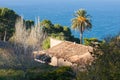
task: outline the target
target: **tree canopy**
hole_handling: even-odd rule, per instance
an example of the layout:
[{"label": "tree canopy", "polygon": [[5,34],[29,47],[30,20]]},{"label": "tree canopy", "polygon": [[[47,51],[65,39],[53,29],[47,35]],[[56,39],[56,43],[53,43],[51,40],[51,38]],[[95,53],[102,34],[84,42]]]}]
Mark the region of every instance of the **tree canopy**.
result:
[{"label": "tree canopy", "polygon": [[0,38],[2,41],[5,37],[6,35],[6,40],[8,40],[12,35],[14,31],[14,29],[15,23],[17,18],[19,17],[21,17],[12,10],[7,8],[0,8]]},{"label": "tree canopy", "polygon": [[45,20],[41,21],[40,25],[41,25],[44,31],[47,32],[48,35],[55,38],[56,37],[58,37],[64,40],[66,40],[78,42],[79,38],[78,40],[72,36],[70,28],[66,26],[63,26],[59,24],[54,24],[49,20]]}]

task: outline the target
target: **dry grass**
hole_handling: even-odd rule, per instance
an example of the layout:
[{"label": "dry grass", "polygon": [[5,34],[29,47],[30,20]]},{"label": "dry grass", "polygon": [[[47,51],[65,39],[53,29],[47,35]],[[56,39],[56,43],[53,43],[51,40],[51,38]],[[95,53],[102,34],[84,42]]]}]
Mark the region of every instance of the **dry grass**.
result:
[{"label": "dry grass", "polygon": [[[19,18],[16,22],[15,28],[15,32],[13,37],[10,39],[10,43],[4,44],[6,43],[2,44],[4,45],[3,48],[1,45],[0,47],[2,47],[0,52],[0,55],[3,59],[3,64],[1,65],[8,65],[9,61],[11,61],[10,64],[11,62],[10,66],[13,62],[14,67],[20,67],[24,69],[28,67],[35,66],[37,65],[33,58],[34,58],[32,52],[35,50],[40,50],[41,48],[42,41],[43,41],[45,36],[41,29],[40,30],[40,26],[34,26],[32,27],[28,30],[26,30],[26,27],[24,23],[22,18]],[[7,47],[8,45],[9,44],[9,47]],[[14,59],[13,60],[13,61],[10,60]],[[2,41],[1,43],[3,43]]]}]

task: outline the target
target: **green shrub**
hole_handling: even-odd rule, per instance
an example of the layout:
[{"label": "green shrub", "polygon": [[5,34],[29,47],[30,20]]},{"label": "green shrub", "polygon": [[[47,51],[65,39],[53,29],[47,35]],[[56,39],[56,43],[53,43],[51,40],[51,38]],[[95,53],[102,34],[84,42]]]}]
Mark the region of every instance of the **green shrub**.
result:
[{"label": "green shrub", "polygon": [[22,70],[18,70],[8,69],[0,69],[0,80],[22,80],[24,77],[24,72]]},{"label": "green shrub", "polygon": [[39,73],[39,70],[34,72],[35,71],[29,71],[27,74],[27,75],[29,78],[29,80],[71,80],[75,77],[74,73],[70,67],[61,67],[59,68],[58,68],[52,71],[44,72],[42,74],[41,70]]},{"label": "green shrub", "polygon": [[87,71],[85,72],[78,72],[77,76],[77,80],[119,80],[120,78],[120,37],[119,39],[120,34],[117,35],[117,36],[106,38],[108,40],[105,40],[105,43],[100,45],[97,49],[96,47],[95,50],[93,54],[94,54],[95,60],[92,64],[93,65],[91,65],[87,67]]},{"label": "green shrub", "polygon": [[88,46],[88,45],[91,46],[99,45],[105,42],[99,40],[96,38],[84,38],[84,44]]},{"label": "green shrub", "polygon": [[42,48],[46,50],[46,49],[50,48],[50,38],[47,38],[43,41]]}]

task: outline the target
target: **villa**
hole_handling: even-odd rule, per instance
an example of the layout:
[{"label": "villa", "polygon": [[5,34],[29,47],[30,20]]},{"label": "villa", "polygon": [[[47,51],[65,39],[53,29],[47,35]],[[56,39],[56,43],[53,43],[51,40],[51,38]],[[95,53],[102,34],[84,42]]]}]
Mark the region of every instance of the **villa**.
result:
[{"label": "villa", "polygon": [[93,48],[91,46],[87,46],[80,44],[74,43],[76,42],[62,41],[51,38],[50,39],[50,48],[48,50],[40,51],[36,51],[32,52],[34,53],[35,60],[39,62],[46,63],[50,64],[48,65],[57,66],[71,66],[80,65],[85,66],[83,65],[90,64],[93,60],[93,56],[92,58],[91,52],[93,52]]}]

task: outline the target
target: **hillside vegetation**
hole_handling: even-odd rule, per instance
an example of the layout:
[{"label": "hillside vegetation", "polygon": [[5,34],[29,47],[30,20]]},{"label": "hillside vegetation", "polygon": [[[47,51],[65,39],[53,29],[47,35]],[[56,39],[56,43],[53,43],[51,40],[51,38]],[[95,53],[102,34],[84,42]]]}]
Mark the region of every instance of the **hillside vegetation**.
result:
[{"label": "hillside vegetation", "polygon": [[[39,63],[35,61],[34,62],[34,57],[32,53],[35,50],[41,50],[42,48],[42,43],[45,38],[49,36],[49,32],[45,29],[40,26],[38,22],[35,26],[33,21],[28,21],[30,20],[25,21],[22,17],[17,17],[19,18],[14,19],[15,24],[12,24],[15,26],[11,28],[14,30],[10,33],[11,35],[12,36],[8,36],[9,31],[5,31],[4,29],[9,29],[10,27],[8,23],[5,23],[9,26],[5,26],[4,21],[2,22],[0,22],[0,24],[4,24],[2,25],[0,25],[1,34],[0,35],[4,37],[1,37],[0,46],[0,80],[34,80],[38,79],[47,80],[54,80],[52,79],[60,80],[67,79],[65,80],[70,80],[75,77],[74,73],[70,67],[61,67],[61,68],[49,66],[49,65]],[[5,11],[5,14],[9,13],[11,10],[7,8],[0,8],[4,10],[3,11],[0,12],[1,13],[5,10],[8,10],[7,12]],[[5,16],[6,17],[1,17],[1,20],[3,20],[7,17]],[[13,10],[11,11],[15,13]],[[65,27],[68,29],[70,28]],[[12,14],[14,15],[15,14],[11,13]],[[10,20],[14,21],[11,19],[10,19]],[[2,14],[1,16],[3,16]],[[3,29],[3,33],[2,31]],[[49,78],[50,77],[52,78]]]},{"label": "hillside vegetation", "polygon": [[105,38],[104,40],[105,40],[104,44],[99,45],[95,50],[93,54],[94,54],[95,60],[92,64],[91,66],[87,66],[87,71],[82,72],[78,72],[77,76],[77,80],[89,80],[87,79],[92,80],[119,80],[120,78],[120,34],[116,35],[118,36],[110,36]]}]

